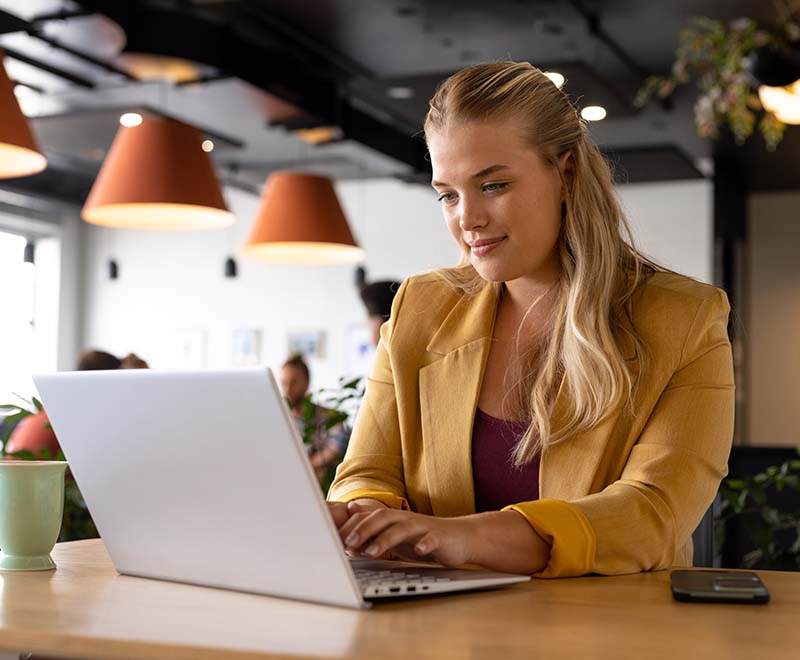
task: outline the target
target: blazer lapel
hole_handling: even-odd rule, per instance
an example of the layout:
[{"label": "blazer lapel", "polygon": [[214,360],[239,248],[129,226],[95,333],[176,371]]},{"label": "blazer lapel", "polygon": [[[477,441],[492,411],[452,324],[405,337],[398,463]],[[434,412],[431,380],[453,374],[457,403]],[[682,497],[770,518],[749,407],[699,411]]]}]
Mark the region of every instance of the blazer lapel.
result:
[{"label": "blazer lapel", "polygon": [[487,286],[473,298],[461,297],[429,343],[427,350],[441,357],[419,371],[419,384],[425,467],[432,510],[434,515],[447,517],[474,513],[474,494],[471,452],[473,423],[485,367],[488,357],[497,305],[497,295],[493,286]]}]

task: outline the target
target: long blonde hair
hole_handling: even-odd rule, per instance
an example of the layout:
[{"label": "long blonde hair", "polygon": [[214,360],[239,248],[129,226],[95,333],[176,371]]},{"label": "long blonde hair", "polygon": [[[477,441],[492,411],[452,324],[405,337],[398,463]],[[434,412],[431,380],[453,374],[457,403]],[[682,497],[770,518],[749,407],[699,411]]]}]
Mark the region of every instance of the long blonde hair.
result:
[{"label": "long blonde hair", "polygon": [[[501,62],[471,66],[445,80],[432,98],[425,122],[426,139],[446,127],[469,122],[508,121],[521,128],[525,140],[549,166],[558,168],[561,156],[570,153],[574,169],[569,181],[561,174],[567,197],[557,246],[562,271],[550,328],[540,349],[529,354],[540,363],[523,365],[531,376],[525,383],[523,410],[531,420],[528,430],[515,449],[513,457],[516,466],[532,460],[544,445],[592,428],[623,403],[632,404],[637,384],[626,364],[620,345],[624,334],[632,341],[640,360],[647,361],[646,349],[630,323],[628,304],[638,286],[652,273],[663,269],[635,249],[632,233],[616,195],[611,170],[600,152],[587,135],[586,128],[569,99],[540,70],[527,63]],[[472,296],[490,284],[481,278],[465,256],[459,266],[440,273],[453,286]],[[562,377],[570,405],[559,428],[551,428],[552,405]]]}]

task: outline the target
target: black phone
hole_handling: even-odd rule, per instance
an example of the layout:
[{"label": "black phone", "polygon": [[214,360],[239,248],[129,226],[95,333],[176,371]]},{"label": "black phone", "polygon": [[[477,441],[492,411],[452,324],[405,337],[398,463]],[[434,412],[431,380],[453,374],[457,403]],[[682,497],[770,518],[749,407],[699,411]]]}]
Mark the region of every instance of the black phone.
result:
[{"label": "black phone", "polygon": [[710,570],[673,570],[670,575],[672,593],[675,600],[687,602],[701,602],[763,604],[769,601],[770,595],[758,575],[752,572],[740,571]]}]

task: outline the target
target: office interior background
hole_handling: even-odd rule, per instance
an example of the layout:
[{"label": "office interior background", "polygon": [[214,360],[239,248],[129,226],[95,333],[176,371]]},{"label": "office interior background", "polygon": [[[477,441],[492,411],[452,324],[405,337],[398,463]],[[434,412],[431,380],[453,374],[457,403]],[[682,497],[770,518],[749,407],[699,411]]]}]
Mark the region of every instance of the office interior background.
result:
[{"label": "office interior background", "polygon": [[[305,347],[312,375],[311,389],[335,388],[342,377],[362,376],[368,362],[365,312],[358,295],[356,268],[363,265],[368,281],[395,279],[456,263],[459,254],[446,228],[432,188],[421,130],[427,102],[439,82],[465,65],[501,59],[523,60],[565,77],[564,88],[579,109],[602,106],[606,117],[589,121],[590,132],[614,165],[619,192],[641,250],[669,268],[725,288],[730,298],[738,406],[730,475],[740,478],[792,458],[800,439],[800,346],[796,339],[800,316],[800,129],[790,123],[778,147],[770,150],[756,130],[741,145],[724,126],[716,139],[698,135],[694,114],[699,92],[693,81],[639,108],[632,103],[648,75],[670,75],[681,30],[697,15],[728,23],[744,17],[775,31],[788,12],[781,3],[728,0],[631,1],[477,0],[404,0],[118,1],[0,0],[0,46],[14,94],[48,166],[37,174],[0,178],[0,402],[34,395],[31,373],[74,368],[81,350],[92,347],[123,355],[134,351],[156,369],[222,368],[256,363],[278,369],[293,348]],[[122,122],[172,118],[199,130],[234,224],[223,228],[189,231],[138,230],[89,224],[81,213]],[[284,264],[243,254],[270,175],[284,170],[329,177],[363,260],[345,264]],[[798,509],[796,496],[789,488],[774,501],[784,511]]]}]

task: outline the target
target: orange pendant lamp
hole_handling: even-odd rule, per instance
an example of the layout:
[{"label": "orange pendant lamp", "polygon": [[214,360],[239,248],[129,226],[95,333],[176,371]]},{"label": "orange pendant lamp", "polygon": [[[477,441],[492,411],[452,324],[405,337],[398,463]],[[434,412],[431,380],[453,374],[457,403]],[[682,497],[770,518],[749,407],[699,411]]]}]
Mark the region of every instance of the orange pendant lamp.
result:
[{"label": "orange pendant lamp", "polygon": [[83,219],[92,224],[126,229],[163,230],[198,230],[224,228],[234,223],[234,215],[227,209],[210,159],[202,147],[202,134],[193,126],[168,118],[146,118],[137,126],[121,127],[104,162],[82,211]]},{"label": "orange pendant lamp", "polygon": [[14,92],[14,85],[7,76],[3,63],[4,53],[0,49],[0,178],[7,178],[24,176],[34,174],[45,169],[47,162],[34,138],[27,121],[20,108]]},{"label": "orange pendant lamp", "polygon": [[245,255],[275,262],[299,264],[349,264],[364,261],[364,251],[357,245],[348,225],[330,179],[325,177],[291,172],[278,172],[269,177],[263,192],[259,211],[249,237],[243,249]]}]

